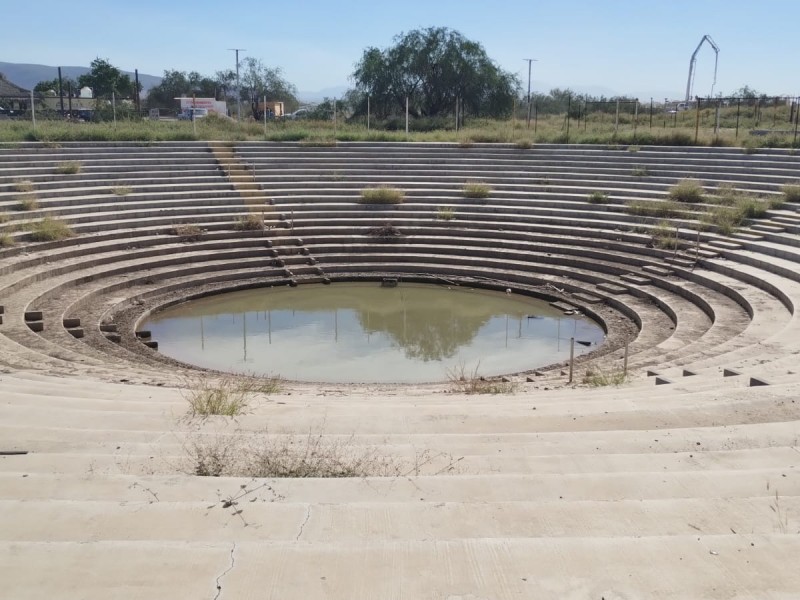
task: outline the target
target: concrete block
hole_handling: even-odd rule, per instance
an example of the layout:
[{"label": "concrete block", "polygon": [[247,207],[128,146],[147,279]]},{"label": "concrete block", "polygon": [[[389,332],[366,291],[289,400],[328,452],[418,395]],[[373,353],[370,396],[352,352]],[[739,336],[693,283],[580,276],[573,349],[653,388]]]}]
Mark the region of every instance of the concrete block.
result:
[{"label": "concrete block", "polygon": [[158,350],[158,342],[154,340],[145,340],[147,341],[143,341],[144,345],[151,349]]},{"label": "concrete block", "polygon": [[665,267],[661,267],[657,265],[644,265],[641,270],[651,273],[664,277],[667,277],[673,275],[674,271],[670,269]]},{"label": "concrete block", "polygon": [[105,338],[112,342],[116,343],[120,343],[121,341],[121,335],[118,333],[110,332],[106,334]]},{"label": "concrete block", "polygon": [[647,370],[646,374],[648,378],[649,377],[658,376],[659,374],[658,372],[651,370]]},{"label": "concrete block", "polygon": [[652,283],[652,281],[650,278],[630,273],[627,273],[620,276],[620,280],[621,279],[629,283],[637,285],[648,285]]},{"label": "concrete block", "polygon": [[682,373],[682,376],[686,377],[689,376],[695,376],[697,375],[696,372],[691,371],[687,369],[684,369]]},{"label": "concrete block", "polygon": [[141,330],[135,332],[136,337],[140,339],[147,339],[151,338],[151,331],[147,330]]},{"label": "concrete block", "polygon": [[27,323],[27,324],[30,329],[35,332],[42,332],[44,329],[44,323],[41,321],[31,321]]},{"label": "concrete block", "polygon": [[117,325],[112,323],[108,323],[104,324],[101,323],[99,326],[100,331],[106,333],[116,333],[117,331]]},{"label": "concrete block", "polygon": [[737,370],[725,368],[723,371],[723,377],[741,376],[741,372],[737,371]]},{"label": "concrete block", "polygon": [[770,385],[770,383],[763,379],[762,378],[750,377],[749,383],[749,387],[766,386]]},{"label": "concrete block", "polygon": [[597,289],[604,291],[611,294],[618,295],[625,294],[629,292],[628,288],[613,283],[607,282],[602,282],[596,285]]},{"label": "concrete block", "polygon": [[80,318],[64,318],[62,321],[63,327],[67,328],[67,329],[80,327],[81,323]]},{"label": "concrete block", "polygon": [[663,385],[672,384],[672,381],[664,377],[658,376],[655,379],[655,385]]},{"label": "concrete block", "polygon": [[42,311],[26,311],[24,314],[24,319],[26,322],[35,321],[40,321],[43,319],[43,315]]},{"label": "concrete block", "polygon": [[79,339],[83,338],[85,334],[84,329],[79,327],[78,327],[68,329],[67,330],[71,335],[77,339]]}]

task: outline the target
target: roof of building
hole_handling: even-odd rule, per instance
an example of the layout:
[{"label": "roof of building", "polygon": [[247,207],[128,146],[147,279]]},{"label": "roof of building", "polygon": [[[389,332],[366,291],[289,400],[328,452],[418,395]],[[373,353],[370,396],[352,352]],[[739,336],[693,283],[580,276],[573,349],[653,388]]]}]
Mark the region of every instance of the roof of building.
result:
[{"label": "roof of building", "polygon": [[31,92],[9,81],[0,73],[0,97],[29,97]]}]

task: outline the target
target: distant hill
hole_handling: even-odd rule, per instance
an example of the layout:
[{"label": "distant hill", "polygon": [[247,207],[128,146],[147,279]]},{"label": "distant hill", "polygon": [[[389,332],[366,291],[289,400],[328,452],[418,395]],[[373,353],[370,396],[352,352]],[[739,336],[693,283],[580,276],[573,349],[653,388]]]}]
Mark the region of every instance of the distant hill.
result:
[{"label": "distant hill", "polygon": [[[58,76],[58,67],[44,65],[0,62],[0,73],[4,74],[7,80],[25,89],[33,89],[38,82],[45,80],[52,80]],[[62,66],[62,76],[76,79],[80,76],[89,72],[90,67],[70,66]],[[145,91],[161,83],[161,77],[139,73],[139,80]],[[134,72],[122,71],[128,75],[134,80]]]}]

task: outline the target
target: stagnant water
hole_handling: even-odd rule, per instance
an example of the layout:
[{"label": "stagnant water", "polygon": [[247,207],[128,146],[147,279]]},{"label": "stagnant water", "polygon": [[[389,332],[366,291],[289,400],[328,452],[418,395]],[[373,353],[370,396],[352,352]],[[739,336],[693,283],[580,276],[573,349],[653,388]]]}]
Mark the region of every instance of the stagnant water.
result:
[{"label": "stagnant water", "polygon": [[193,365],[225,371],[280,376],[286,379],[317,382],[404,383],[447,381],[449,371],[462,369],[488,376],[524,371],[568,359],[571,336],[579,342],[575,346],[575,356],[595,349],[604,339],[604,332],[595,322],[581,315],[567,316],[543,301],[524,296],[475,289],[401,283],[398,287],[386,288],[375,282],[255,289],[212,296],[180,304],[151,315],[140,327],[151,331],[163,354]]}]

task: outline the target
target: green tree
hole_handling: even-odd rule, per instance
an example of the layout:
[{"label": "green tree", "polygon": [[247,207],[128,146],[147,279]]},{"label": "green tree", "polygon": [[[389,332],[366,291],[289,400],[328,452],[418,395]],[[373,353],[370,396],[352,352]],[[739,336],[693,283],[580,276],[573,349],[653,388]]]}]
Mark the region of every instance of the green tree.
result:
[{"label": "green tree", "polygon": [[296,97],[297,91],[294,85],[288,82],[282,77],[280,68],[273,68],[267,67],[258,59],[247,57],[242,62],[244,67],[240,73],[241,89],[241,99],[249,103],[253,118],[259,120],[264,116],[259,110],[259,103],[266,97],[267,101],[277,101],[284,102],[284,107],[287,112],[294,110],[299,104]]},{"label": "green tree", "polygon": [[424,117],[443,116],[454,112],[457,100],[464,111],[476,116],[488,116],[497,117],[509,114],[520,86],[516,76],[501,69],[490,59],[480,44],[467,39],[459,32],[440,27],[417,30],[397,36],[393,46],[384,50],[369,48],[365,50],[352,76],[358,91],[369,96],[375,113],[380,117],[403,113],[407,97],[411,114]]},{"label": "green tree", "polygon": [[[58,96],[59,88],[59,81],[57,77],[53,79],[41,81],[35,85],[33,91],[37,94],[48,95],[53,94]],[[74,79],[67,77],[62,77],[62,90],[64,97],[68,97],[70,88],[74,96],[79,93],[80,87]]]},{"label": "green tree", "polygon": [[174,70],[165,70],[160,84],[150,89],[147,99],[148,108],[167,107],[174,107],[177,103],[176,98],[196,96],[206,98],[219,98],[220,90],[216,80],[195,72],[188,73]]},{"label": "green tree", "polygon": [[134,92],[134,84],[130,77],[112,65],[107,60],[96,58],[90,65],[91,68],[89,72],[78,77],[78,85],[81,87],[90,87],[95,98],[110,96],[113,92],[118,95],[123,96],[131,96]]}]

